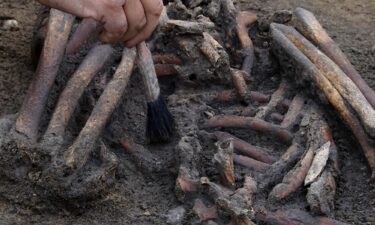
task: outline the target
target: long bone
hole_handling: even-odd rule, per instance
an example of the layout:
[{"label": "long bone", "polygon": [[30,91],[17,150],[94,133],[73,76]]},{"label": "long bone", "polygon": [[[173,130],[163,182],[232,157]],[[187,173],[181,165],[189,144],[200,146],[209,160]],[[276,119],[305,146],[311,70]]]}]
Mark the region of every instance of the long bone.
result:
[{"label": "long bone", "polygon": [[55,109],[48,127],[44,137],[44,139],[48,139],[50,137],[55,137],[62,138],[69,121],[79,100],[85,89],[88,85],[92,79],[103,66],[110,56],[113,51],[111,45],[100,45],[93,48],[88,54],[84,60],[79,67],[72,76],[59,98],[59,100]]},{"label": "long bone", "polygon": [[297,29],[300,32],[308,39],[318,46],[320,50],[326,54],[330,58],[335,62],[356,85],[361,91],[373,108],[375,108],[375,91],[369,87],[358,72],[350,62],[345,55],[338,46],[329,36],[319,22],[312,13],[306,10],[301,8],[297,8],[294,13],[294,25]]},{"label": "long bone", "polygon": [[16,130],[32,140],[36,140],[40,121],[50,90],[53,85],[60,65],[64,55],[66,45],[74,20],[74,16],[51,8],[47,31],[47,34],[35,76],[30,86],[25,100],[24,101],[16,121]]},{"label": "long bone", "polygon": [[[373,141],[368,137],[360,122],[351,109],[347,107],[345,101],[338,91],[333,86],[330,82],[302,52],[280,31],[271,23],[271,34],[275,45],[273,45],[276,55],[283,54],[282,58],[285,54],[295,61],[298,70],[299,68],[307,78],[313,82],[324,95],[330,103],[337,111],[343,120],[350,129],[362,148],[364,152],[372,171],[372,177],[375,177],[375,150]],[[278,49],[282,49],[282,53],[278,52]]]},{"label": "long bone", "polygon": [[106,123],[120,100],[132,73],[136,56],[136,52],[135,48],[123,50],[122,60],[119,65],[112,79],[108,84],[99,99],[85,125],[76,140],[66,153],[65,160],[66,165],[73,168],[76,167],[80,168],[86,163],[89,156],[95,145],[97,138],[101,133]]},{"label": "long bone", "polygon": [[279,24],[274,24],[274,28],[275,27],[282,32],[299,49],[304,55],[308,57],[311,62],[315,64],[319,71],[328,79],[341,95],[345,99],[358,115],[364,126],[369,135],[373,137],[375,136],[375,111],[361,92],[352,80],[346,76],[344,72],[328,57],[320,51],[297,31],[294,28]]},{"label": "long bone", "polygon": [[296,124],[299,118],[299,115],[301,115],[301,110],[303,109],[304,103],[304,98],[300,95],[296,95],[293,99],[289,106],[288,112],[285,115],[280,125],[285,128],[289,129],[293,127],[292,126]]},{"label": "long bone", "polygon": [[279,139],[287,144],[291,144],[293,136],[290,132],[284,129],[277,125],[272,124],[260,119],[251,117],[231,116],[214,116],[204,124],[203,124],[202,128],[208,129],[211,128],[225,127],[226,128],[232,127],[243,128],[248,128],[257,131],[265,133],[270,134],[279,138]]}]

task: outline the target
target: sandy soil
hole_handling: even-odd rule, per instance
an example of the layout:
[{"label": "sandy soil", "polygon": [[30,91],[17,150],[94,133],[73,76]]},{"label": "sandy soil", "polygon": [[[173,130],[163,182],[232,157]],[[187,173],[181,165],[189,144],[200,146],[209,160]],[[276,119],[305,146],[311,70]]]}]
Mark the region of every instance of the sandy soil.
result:
[{"label": "sandy soil", "polygon": [[[145,176],[138,172],[127,157],[122,155],[120,182],[116,184],[113,193],[96,204],[87,206],[82,212],[61,211],[57,209],[45,210],[49,213],[23,206],[20,202],[8,201],[6,197],[0,197],[0,224],[165,224],[165,212],[180,205],[175,198],[173,188],[176,174],[172,172],[163,175]],[[277,9],[287,9],[291,10],[297,7],[304,7],[314,12],[317,17],[346,54],[371,87],[375,89],[375,2],[371,0],[361,0],[357,1],[345,0],[340,1],[328,0],[307,1],[309,0],[251,1],[240,1],[241,8],[257,12],[260,21],[265,20]],[[0,17],[13,17],[20,22],[21,27],[19,31],[0,31],[0,106],[0,115],[17,112],[33,74],[30,57],[30,48],[33,25],[36,18],[35,11],[39,5],[35,1],[23,0],[2,0],[0,4]],[[339,178],[335,217],[340,220],[355,224],[375,224],[375,186],[368,181],[370,172],[362,153],[348,132],[339,125],[333,128],[336,141],[340,148],[340,158],[343,165],[342,173]],[[143,119],[142,115],[135,113],[136,110],[124,108],[128,115],[135,117],[138,121]],[[140,125],[133,122],[128,123],[129,132],[135,131]],[[132,87],[128,92],[140,94],[136,87]],[[137,105],[137,101],[127,99],[127,104]],[[3,186],[0,190],[0,196],[7,191]],[[142,110],[143,105],[138,106],[138,110]],[[15,187],[14,191],[23,189]],[[122,189],[126,185],[129,189]],[[135,139],[142,140],[141,136]],[[138,135],[143,133],[138,131]]]}]

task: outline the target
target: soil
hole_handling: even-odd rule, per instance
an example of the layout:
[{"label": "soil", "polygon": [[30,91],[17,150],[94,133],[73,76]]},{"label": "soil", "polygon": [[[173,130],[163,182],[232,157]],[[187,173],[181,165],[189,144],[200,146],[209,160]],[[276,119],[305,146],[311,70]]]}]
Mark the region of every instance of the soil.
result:
[{"label": "soil", "polygon": [[[58,208],[58,204],[48,204],[33,200],[33,197],[41,193],[25,193],[28,189],[12,181],[2,177],[0,181],[0,224],[138,224],[166,224],[168,211],[181,206],[175,195],[175,181],[177,176],[176,163],[178,151],[174,148],[179,138],[176,134],[169,145],[150,146],[151,150],[166,162],[166,170],[160,173],[149,174],[143,173],[134,164],[131,158],[117,143],[118,139],[128,133],[138,143],[145,144],[144,127],[146,106],[142,91],[138,86],[139,78],[133,77],[122,102],[114,114],[119,116],[111,119],[104,140],[119,157],[120,162],[115,181],[112,185],[111,191],[98,200],[77,207],[66,205]],[[259,0],[249,1],[243,0],[238,3],[242,9],[248,9],[257,13],[260,25],[266,22],[276,10],[292,10],[296,7],[303,7],[313,12],[371,87],[375,89],[375,2],[371,0],[350,1],[318,0],[314,1],[298,0],[265,1]],[[23,0],[2,0],[0,4],[0,18],[5,17],[15,18],[20,24],[20,31],[8,31],[0,30],[0,106],[0,115],[13,114],[18,111],[34,72],[30,56],[31,43],[36,15],[39,5],[35,1]],[[339,152],[342,169],[337,181],[338,188],[335,203],[334,218],[353,224],[375,224],[375,185],[369,181],[370,171],[362,152],[347,129],[333,119],[330,123]],[[201,111],[207,109],[219,113],[225,111],[219,106],[200,105],[194,102],[179,109],[176,105],[188,104],[177,100],[186,93],[178,90],[179,85],[174,78],[161,79],[164,94],[176,94],[168,100],[175,114],[187,117],[185,123],[198,123],[200,116],[193,113],[195,109]],[[55,85],[61,88],[69,75],[79,63],[83,56],[66,59],[61,73],[65,75]],[[302,209],[306,206],[305,197],[306,193],[301,190],[293,197],[298,200],[296,206]],[[183,205],[187,213],[184,224],[196,224],[198,220],[187,206]],[[205,153],[199,152],[202,163],[210,162],[209,152]],[[201,173],[207,176],[215,175],[214,171],[202,169]],[[238,136],[246,139],[253,135],[239,132]],[[252,141],[265,144],[268,140],[257,139]],[[213,148],[208,144],[201,144],[204,149]],[[261,65],[256,65],[255,71],[262,71]],[[105,79],[105,70],[97,77]],[[90,106],[83,98],[81,106]],[[264,88],[265,84],[261,82],[260,87]],[[268,91],[275,87],[267,86]],[[91,84],[91,88],[96,88],[95,84]],[[78,120],[76,126],[82,126]],[[199,135],[204,139],[206,135]]]}]

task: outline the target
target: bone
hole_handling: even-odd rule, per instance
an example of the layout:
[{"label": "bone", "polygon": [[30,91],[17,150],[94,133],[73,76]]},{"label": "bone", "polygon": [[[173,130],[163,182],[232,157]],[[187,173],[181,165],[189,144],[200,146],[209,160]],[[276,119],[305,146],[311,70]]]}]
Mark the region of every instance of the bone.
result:
[{"label": "bone", "polygon": [[264,163],[271,164],[275,162],[275,158],[266,153],[265,151],[257,147],[250,144],[245,141],[238,138],[228,133],[224,132],[216,131],[214,134],[218,140],[222,141],[226,139],[232,139],[233,144],[235,149],[239,152],[248,156]]},{"label": "bone", "polygon": [[68,39],[74,20],[74,16],[51,8],[47,30],[47,34],[36,72],[33,80],[29,88],[25,99],[20,110],[15,126],[17,131],[23,134],[28,138],[34,141],[36,140],[41,117],[50,91],[54,83],[58,70],[63,58],[65,49]]},{"label": "bone", "polygon": [[218,214],[216,206],[207,207],[201,199],[197,199],[194,201],[194,205],[193,210],[195,214],[199,217],[201,223],[202,222],[203,222],[216,219],[218,218]]},{"label": "bone", "polygon": [[286,198],[292,194],[294,192],[302,185],[305,178],[311,165],[314,155],[314,150],[310,149],[296,166],[293,170],[289,171],[287,175],[286,175],[281,183],[275,186],[269,195],[269,199],[272,203],[273,202],[279,201]]},{"label": "bone", "polygon": [[[215,98],[217,101],[222,102],[232,102],[238,100],[238,97],[235,91],[225,90],[227,91],[223,91],[216,93]],[[259,92],[251,91],[250,91],[248,96],[246,96],[243,98],[252,100],[253,101],[261,103],[265,103],[269,102],[270,98],[268,95],[265,95]]]},{"label": "bone", "polygon": [[[329,102],[337,111],[345,123],[350,129],[362,148],[364,152],[372,171],[372,177],[375,177],[375,150],[373,141],[368,137],[360,122],[351,109],[347,107],[345,101],[337,90],[333,86],[330,82],[302,52],[286,37],[271,24],[271,31],[274,42],[273,48],[276,55],[282,58],[285,54],[294,60],[295,65],[298,65],[297,69],[304,73],[311,82],[313,82],[324,95]],[[284,55],[279,55],[278,47],[282,49]]]},{"label": "bone", "polygon": [[285,98],[288,91],[290,87],[286,81],[284,79],[280,84],[277,90],[273,93],[269,102],[267,105],[259,108],[257,113],[255,117],[261,119],[267,118],[272,111],[275,110],[276,106],[280,104],[281,101]]},{"label": "bone", "polygon": [[233,143],[231,139],[225,139],[227,140],[223,140],[216,143],[217,152],[214,156],[213,160],[220,174],[221,182],[228,188],[233,189],[235,186],[235,178],[233,160]]},{"label": "bone", "polygon": [[256,14],[253,13],[248,11],[239,11],[237,14],[236,18],[237,22],[237,35],[240,41],[243,50],[245,55],[245,58],[242,65],[242,70],[250,74],[255,60],[254,47],[251,39],[248,34],[248,26],[256,22],[257,18]]},{"label": "bone", "polygon": [[244,78],[244,71],[240,70],[232,70],[231,75],[233,84],[235,89],[241,100],[247,102],[248,99],[246,99],[249,95],[248,87]]},{"label": "bone", "polygon": [[141,170],[147,174],[151,174],[157,172],[161,172],[166,171],[166,166],[165,162],[156,155],[152,153],[147,149],[141,145],[134,143],[131,139],[127,138],[124,138],[120,140],[120,142],[123,147],[132,157],[136,164]]},{"label": "bone", "polygon": [[233,157],[234,162],[245,167],[258,172],[262,172],[269,168],[269,164],[264,163],[253,159],[245,156],[239,155],[234,154]]},{"label": "bone", "polygon": [[262,190],[266,190],[268,189],[279,182],[281,182],[285,174],[296,164],[303,154],[304,152],[304,148],[303,148],[299,145],[297,143],[293,143],[286,151],[281,157],[281,158],[270,166],[262,175],[261,181],[259,184],[259,188]]},{"label": "bone", "polygon": [[321,174],[325,167],[327,163],[330,151],[331,142],[327,142],[317,150],[313,160],[310,168],[306,176],[304,184],[305,186],[310,184],[315,181],[320,174]]},{"label": "bone", "polygon": [[155,64],[155,72],[158,77],[169,76],[175,75],[179,73],[178,72],[174,66],[176,65],[168,64]]},{"label": "bone", "polygon": [[284,119],[284,115],[283,115],[279,113],[272,113],[270,114],[270,118],[273,122],[277,123],[281,123]]},{"label": "bone", "polygon": [[110,57],[113,51],[112,47],[109,45],[98,45],[91,50],[86,57],[79,67],[74,73],[71,77],[65,88],[60,96],[57,104],[48,127],[44,137],[45,140],[52,137],[63,137],[66,128],[72,116],[80,98],[84,92],[85,88],[86,88],[93,78],[104,65],[105,63]]},{"label": "bone", "polygon": [[65,164],[72,168],[76,167],[80,168],[85,165],[96,143],[97,138],[98,138],[112,113],[122,96],[132,73],[136,55],[135,47],[130,49],[124,49],[121,61],[111,81],[109,82],[94,108],[88,120],[71,147],[67,151],[65,157]]},{"label": "bone", "polygon": [[254,216],[252,210],[250,210],[252,207],[254,192],[256,184],[250,176],[245,176],[244,187],[240,188],[233,192],[226,188],[214,183],[209,181],[206,177],[201,178],[201,187],[207,187],[209,196],[215,200],[218,207],[227,212],[231,215],[232,224],[239,225],[254,225],[251,220]]},{"label": "bone", "polygon": [[300,116],[302,112],[302,110],[304,106],[304,98],[300,95],[296,95],[293,99],[289,106],[288,112],[285,114],[284,118],[281,123],[281,127],[283,127],[287,129],[291,129],[293,126],[297,124]]},{"label": "bone", "polygon": [[261,222],[265,224],[280,225],[295,225],[299,224],[308,225],[349,225],[349,224],[332,219],[325,217],[314,217],[307,213],[298,209],[279,210],[275,212],[271,212],[264,209],[256,209],[256,219]]},{"label": "bone", "polygon": [[179,34],[202,34],[202,33],[207,31],[212,30],[215,28],[215,24],[213,22],[209,21],[199,21],[197,22],[193,21],[173,20],[167,20],[162,26],[162,30],[170,31],[173,30],[173,31],[178,33]]},{"label": "bone", "polygon": [[322,214],[329,216],[333,215],[335,195],[336,193],[336,183],[333,174],[329,170],[325,170],[318,178],[314,183],[312,183],[308,189],[308,192],[306,196],[311,211],[315,213]]},{"label": "bone", "polygon": [[297,29],[300,32],[308,39],[313,42],[316,46],[337,64],[342,70],[356,85],[361,91],[373,108],[375,108],[375,91],[371,88],[368,85],[347,58],[336,43],[332,40],[324,29],[319,22],[311,12],[302,8],[297,8],[294,13],[294,25]]},{"label": "bone", "polygon": [[288,131],[282,128],[277,125],[272,124],[260,119],[251,117],[231,116],[215,116],[209,120],[201,127],[205,129],[223,127],[221,128],[248,128],[253,130],[271,135],[276,137],[282,141],[287,144],[292,144],[293,135]]},{"label": "bone", "polygon": [[155,64],[166,64],[181,65],[183,64],[181,58],[178,57],[178,56],[171,54],[155,54],[152,56]]},{"label": "bone", "polygon": [[81,46],[82,46],[93,36],[97,36],[99,32],[100,28],[95,20],[90,18],[84,18],[73,33],[67,45],[66,49],[66,53],[69,54],[73,54],[77,53]]},{"label": "bone", "polygon": [[375,110],[369,103],[365,97],[352,80],[346,76],[344,72],[328,57],[318,49],[299,33],[293,28],[284,25],[278,24],[274,24],[275,28],[283,32],[286,37],[288,37],[291,42],[295,44],[299,49],[311,62],[315,64],[316,68],[328,79],[335,88],[354,110],[358,115],[364,127],[370,136],[375,137]]}]

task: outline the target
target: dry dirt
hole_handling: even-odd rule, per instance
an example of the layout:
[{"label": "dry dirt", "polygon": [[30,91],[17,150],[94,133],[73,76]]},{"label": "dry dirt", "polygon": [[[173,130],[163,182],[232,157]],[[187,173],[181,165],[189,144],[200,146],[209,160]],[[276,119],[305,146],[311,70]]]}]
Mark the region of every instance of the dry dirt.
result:
[{"label": "dry dirt", "polygon": [[[174,181],[176,177],[175,171],[148,176],[142,175],[118,146],[110,146],[116,149],[122,161],[120,165],[118,181],[110,195],[97,202],[77,211],[66,209],[39,209],[23,204],[24,197],[20,196],[17,203],[13,197],[10,201],[2,181],[0,181],[0,224],[140,224],[166,224],[165,214],[171,209],[180,206],[174,195]],[[291,10],[297,7],[303,7],[314,12],[317,17],[346,54],[371,87],[375,89],[375,0],[361,0],[357,1],[345,0],[336,1],[332,0],[295,0],[263,1],[259,0],[249,1],[242,0],[240,4],[241,8],[252,10],[258,14],[260,22],[265,19],[276,10],[281,9]],[[1,0],[0,5],[0,17],[13,17],[20,23],[21,29],[17,31],[0,31],[0,105],[0,115],[16,113],[19,108],[33,74],[30,56],[30,50],[33,26],[36,18],[35,11],[39,5],[36,1],[24,0]],[[335,202],[336,206],[335,217],[340,220],[354,224],[375,224],[375,185],[369,182],[370,172],[362,153],[348,131],[340,126],[332,127],[342,163],[342,171],[338,181],[338,191]],[[140,127],[143,123],[134,123],[144,120],[143,115],[135,112],[144,111],[144,106],[130,97],[126,97],[124,105],[125,115],[129,117],[126,131],[135,133],[134,138],[141,142],[143,133]],[[127,96],[134,95],[139,96],[141,91],[134,85],[138,82],[133,79],[131,88],[127,92]],[[156,147],[155,151],[172,161],[173,150],[169,148],[170,154],[161,152]],[[12,189],[16,193],[23,190],[15,184]],[[189,213],[186,218],[193,218]],[[28,193],[31,198],[34,193]],[[8,183],[6,189],[10,187]]]}]

